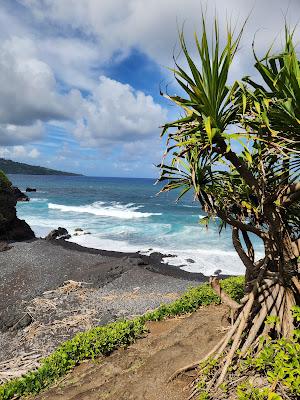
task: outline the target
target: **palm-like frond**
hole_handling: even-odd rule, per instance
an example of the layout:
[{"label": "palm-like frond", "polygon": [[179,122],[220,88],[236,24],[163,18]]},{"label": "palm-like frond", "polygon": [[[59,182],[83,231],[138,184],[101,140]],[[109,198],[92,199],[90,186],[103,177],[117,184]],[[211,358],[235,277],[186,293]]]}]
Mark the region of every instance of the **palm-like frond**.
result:
[{"label": "palm-like frond", "polygon": [[[226,42],[223,48],[220,44],[217,22],[215,22],[211,47],[209,43],[204,17],[202,17],[202,35],[200,40],[195,33],[195,40],[199,65],[191,58],[183,33],[180,33],[180,42],[189,70],[185,71],[176,61],[173,71],[177,82],[186,94],[186,97],[164,95],[184,110],[184,117],[164,125],[162,135],[167,135],[167,147],[164,160],[162,164],[160,181],[167,181],[162,191],[182,188],[179,198],[192,188],[205,211],[210,215],[222,214],[223,218],[244,223],[253,232],[263,234],[265,227],[263,215],[265,205],[273,203],[283,208],[282,200],[287,186],[299,181],[300,162],[299,158],[300,106],[300,67],[293,41],[293,35],[286,30],[286,45],[284,51],[274,56],[269,56],[270,52],[261,60],[256,59],[256,67],[264,81],[264,85],[258,84],[248,77],[229,86],[227,82],[230,67],[239,45],[242,29],[235,39],[229,29]],[[294,237],[299,236],[299,228],[295,228],[299,219],[297,202],[285,212],[286,220],[290,222]],[[171,163],[164,162],[171,157]],[[233,125],[238,128],[231,132]]]}]

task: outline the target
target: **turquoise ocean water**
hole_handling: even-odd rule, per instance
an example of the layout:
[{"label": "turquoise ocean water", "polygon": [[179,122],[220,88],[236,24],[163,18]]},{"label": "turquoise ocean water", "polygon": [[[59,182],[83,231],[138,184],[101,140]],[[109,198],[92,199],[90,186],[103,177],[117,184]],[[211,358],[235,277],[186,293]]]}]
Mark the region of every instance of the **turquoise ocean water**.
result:
[{"label": "turquoise ocean water", "polygon": [[72,235],[77,227],[92,234],[73,237],[71,240],[88,247],[119,251],[139,251],[146,252],[156,251],[173,254],[177,257],[167,259],[169,263],[182,266],[187,271],[201,272],[208,275],[220,268],[223,273],[234,274],[243,273],[244,269],[231,244],[230,230],[225,231],[219,236],[217,224],[211,224],[208,230],[198,222],[204,216],[197,203],[193,201],[192,193],[178,203],[175,202],[176,194],[172,193],[157,195],[159,188],[152,179],[114,178],[47,176],[10,175],[11,181],[23,191],[27,186],[37,188],[37,193],[29,193],[31,201],[27,203],[18,203],[17,209],[19,217],[26,220],[38,236],[45,236],[50,230],[61,226],[67,228]]}]

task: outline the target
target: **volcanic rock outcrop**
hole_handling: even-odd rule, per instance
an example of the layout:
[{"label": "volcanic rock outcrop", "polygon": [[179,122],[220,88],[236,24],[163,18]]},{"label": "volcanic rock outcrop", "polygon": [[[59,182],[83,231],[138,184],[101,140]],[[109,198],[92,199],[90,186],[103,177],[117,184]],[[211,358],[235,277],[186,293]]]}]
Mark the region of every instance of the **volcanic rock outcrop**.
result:
[{"label": "volcanic rock outcrop", "polygon": [[24,220],[20,220],[17,216],[16,211],[16,205],[17,201],[14,189],[11,184],[11,183],[3,172],[0,171],[0,241],[5,241],[14,240],[19,241],[31,239],[35,237],[34,233],[29,226]]}]

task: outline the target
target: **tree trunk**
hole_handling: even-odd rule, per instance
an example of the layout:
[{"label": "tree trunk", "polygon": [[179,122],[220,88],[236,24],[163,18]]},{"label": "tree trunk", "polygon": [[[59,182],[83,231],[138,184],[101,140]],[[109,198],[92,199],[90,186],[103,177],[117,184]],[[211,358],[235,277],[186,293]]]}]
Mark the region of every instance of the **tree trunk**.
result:
[{"label": "tree trunk", "polygon": [[[281,337],[291,337],[294,327],[292,308],[296,305],[300,305],[300,285],[297,260],[292,250],[290,237],[277,215],[271,214],[272,222],[274,222],[264,240],[265,248],[265,258],[255,263],[253,255],[253,247],[246,243],[247,251],[243,250],[239,237],[238,229],[233,226],[233,244],[246,267],[245,282],[245,295],[239,307],[229,301],[227,296],[222,295],[220,287],[216,278],[211,280],[212,286],[225,302],[235,313],[235,318],[229,331],[206,358],[185,367],[175,373],[171,378],[172,380],[181,373],[196,368],[212,359],[215,364],[214,373],[206,383],[206,389],[212,394],[211,398],[220,399],[219,387],[230,377],[240,359],[250,354],[254,357],[261,349],[260,338],[269,336],[274,339]],[[199,394],[199,389],[196,384],[189,399],[196,398]],[[273,317],[273,324],[268,323],[269,317]],[[195,383],[199,381],[201,372]]]}]

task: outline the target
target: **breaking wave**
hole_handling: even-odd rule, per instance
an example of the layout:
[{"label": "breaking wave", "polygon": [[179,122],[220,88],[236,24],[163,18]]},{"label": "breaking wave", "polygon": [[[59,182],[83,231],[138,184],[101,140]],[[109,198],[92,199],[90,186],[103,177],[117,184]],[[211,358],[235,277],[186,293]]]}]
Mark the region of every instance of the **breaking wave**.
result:
[{"label": "breaking wave", "polygon": [[105,217],[111,217],[115,218],[126,219],[145,218],[150,217],[154,215],[161,215],[161,213],[150,213],[138,211],[142,206],[135,206],[133,202],[125,205],[116,202],[109,204],[102,202],[96,202],[89,205],[75,206],[69,206],[51,203],[47,204],[49,209],[58,210],[62,212],[86,213],[91,214],[98,216]]}]

